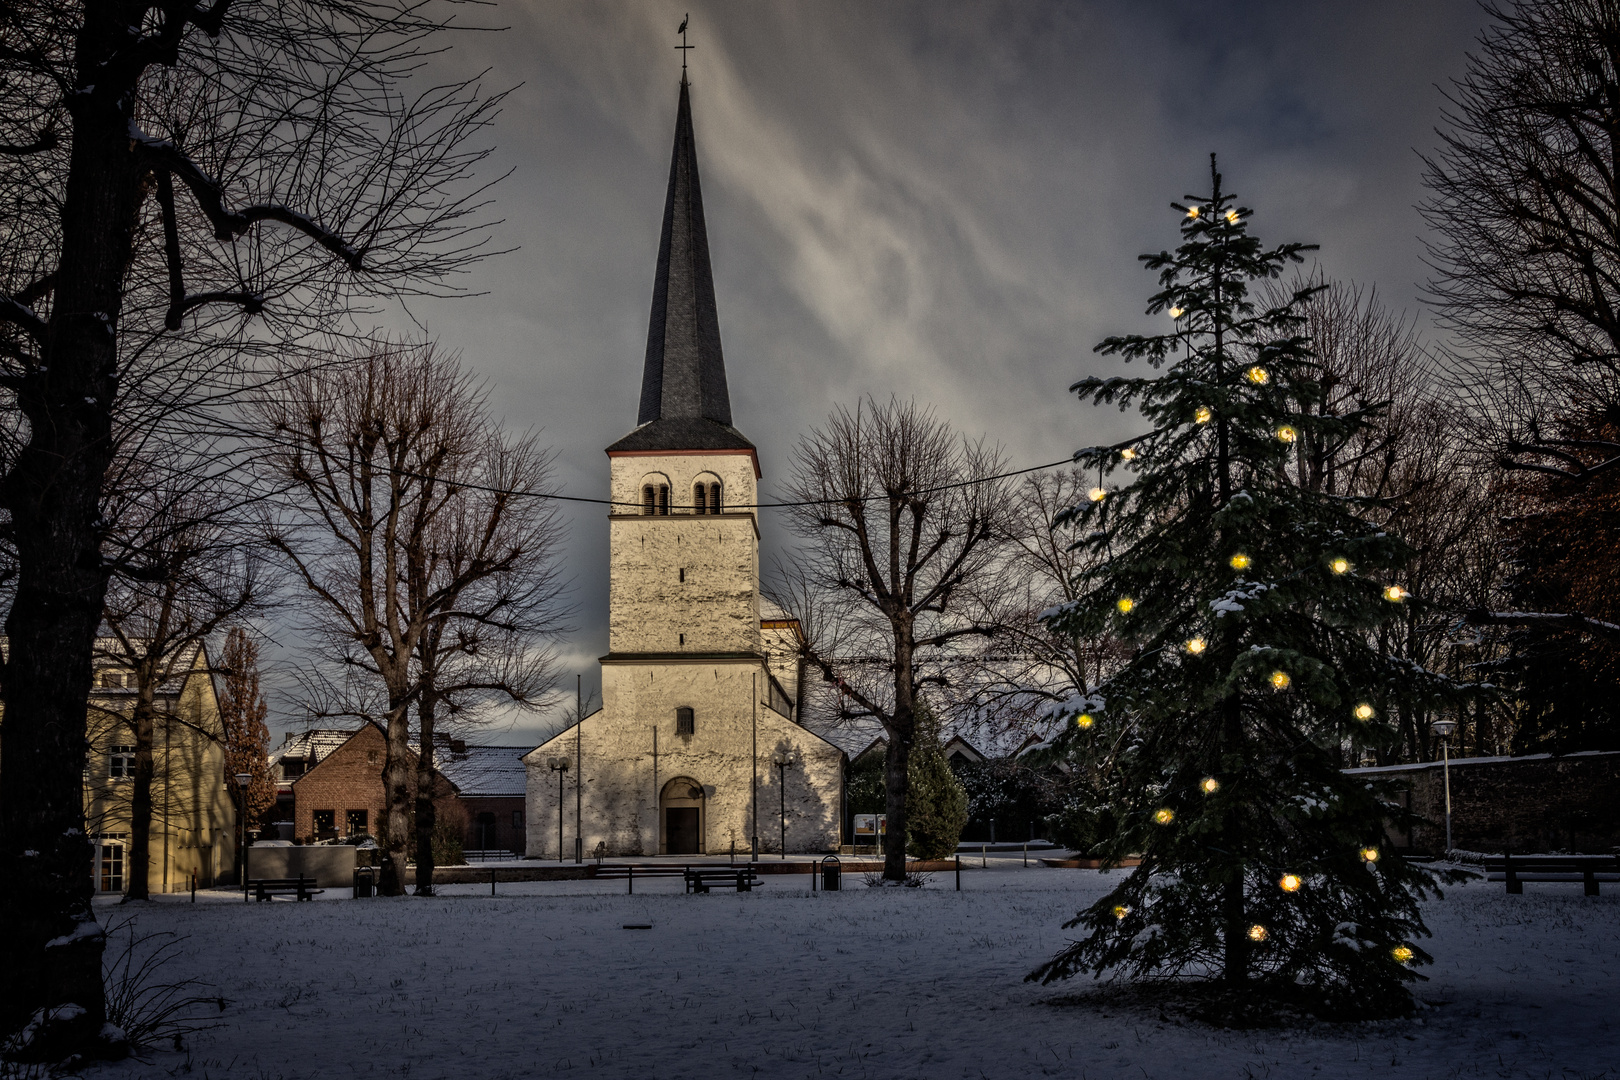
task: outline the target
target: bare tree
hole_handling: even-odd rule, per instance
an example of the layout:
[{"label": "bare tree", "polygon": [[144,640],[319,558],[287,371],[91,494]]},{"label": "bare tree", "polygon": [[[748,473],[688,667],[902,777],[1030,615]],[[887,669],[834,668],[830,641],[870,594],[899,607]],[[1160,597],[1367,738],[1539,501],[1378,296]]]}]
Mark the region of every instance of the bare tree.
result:
[{"label": "bare tree", "polygon": [[995,628],[967,614],[984,606],[970,603],[974,590],[995,561],[996,538],[1004,533],[1006,513],[998,450],[958,437],[929,411],[894,399],[882,404],[866,398],[853,412],[841,407],[797,445],[787,487],[792,527],[808,541],[777,588],[777,600],[799,617],[807,633],[805,657],[840,693],[841,719],[872,718],[886,732],[886,808],[890,843],[882,879],[903,882],[909,757],[917,735],[916,713],[921,686],[947,678],[928,667],[933,658],[965,637],[990,635]]},{"label": "bare tree", "polygon": [[[551,458],[533,436],[510,441],[487,429],[471,460],[465,463],[449,504],[438,511],[429,527],[409,531],[404,555],[410,600],[430,613],[415,648],[418,722],[415,833],[416,894],[431,895],[435,861],[432,842],[437,814],[434,798],[436,732],[444,720],[461,727],[482,720],[495,705],[540,708],[556,687],[557,663],[550,641],[565,630],[564,580],[557,560],[563,528],[552,503],[531,496],[552,488]],[[429,506],[432,481],[425,480],[417,508]]]},{"label": "bare tree", "polygon": [[486,238],[472,171],[485,152],[468,142],[491,120],[498,97],[481,94],[476,79],[426,86],[426,63],[455,19],[455,5],[394,0],[19,0],[0,6],[0,381],[9,414],[0,497],[16,545],[18,573],[7,625],[5,783],[0,789],[0,915],[8,929],[0,949],[0,1027],[11,1031],[38,1013],[25,1054],[38,1058],[96,1052],[103,1039],[102,944],[90,910],[81,785],[93,649],[107,581],[100,502],[122,406],[143,398],[142,425],[169,421],[188,407],[204,411],[244,381],[216,367],[206,393],[153,358],[185,342],[196,357],[223,343],[246,353],[287,350],[367,296],[440,290]]},{"label": "bare tree", "polygon": [[993,587],[974,590],[993,606],[983,622],[997,627],[998,634],[966,648],[950,684],[941,695],[958,724],[973,718],[998,732],[1047,733],[1049,707],[1085,696],[1129,650],[1124,643],[1069,634],[1051,627],[1042,616],[1055,606],[1078,599],[1082,572],[1098,558],[1096,551],[1073,541],[1077,538],[1060,521],[1066,511],[1083,502],[1094,485],[1079,469],[1071,469],[1034,473],[1006,486],[1006,534],[1001,540]]},{"label": "bare tree", "polygon": [[[339,661],[326,711],[378,719],[387,733],[381,888],[389,896],[404,893],[414,811],[409,742],[410,708],[417,705],[419,730],[426,727],[416,766],[430,783],[417,788],[417,800],[433,799],[432,735],[440,705],[458,712],[496,695],[522,706],[537,706],[552,684],[553,663],[538,638],[557,630],[556,518],[536,497],[548,481],[548,461],[532,439],[509,441],[489,424],[477,387],[454,359],[426,345],[380,347],[346,365],[299,374],[260,413],[271,444],[266,464],[291,490],[270,539],[305,587],[313,626]],[[415,838],[430,845],[432,820]],[[428,850],[426,885],[431,888],[432,850]]]},{"label": "bare tree", "polygon": [[246,816],[238,824],[238,841],[251,824],[276,803],[276,785],[269,766],[268,706],[261,692],[257,645],[246,629],[239,625],[228,629],[216,666],[223,677],[219,701],[220,723],[225,753],[225,771],[234,798],[241,806],[244,794],[234,778],[240,774],[250,774],[252,778],[245,793]]}]

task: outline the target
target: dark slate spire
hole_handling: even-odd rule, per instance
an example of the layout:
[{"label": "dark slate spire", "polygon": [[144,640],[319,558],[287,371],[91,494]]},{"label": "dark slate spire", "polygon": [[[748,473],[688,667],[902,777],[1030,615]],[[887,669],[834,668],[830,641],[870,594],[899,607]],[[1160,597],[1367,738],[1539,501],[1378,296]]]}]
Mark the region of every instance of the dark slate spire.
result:
[{"label": "dark slate spire", "polygon": [[681,449],[752,449],[752,444],[733,428],[701,195],[688,86],[683,77],[680,89],[673,155],[656,272],[637,429],[608,450]]}]

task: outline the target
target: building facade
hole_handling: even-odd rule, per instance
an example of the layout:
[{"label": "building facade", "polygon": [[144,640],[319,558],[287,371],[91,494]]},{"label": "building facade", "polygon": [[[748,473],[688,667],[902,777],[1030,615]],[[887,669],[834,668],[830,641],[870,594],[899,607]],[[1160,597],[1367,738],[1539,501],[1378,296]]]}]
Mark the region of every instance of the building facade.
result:
[{"label": "building facade", "polygon": [[800,724],[802,673],[797,622],[762,602],[759,586],[758,453],[732,423],[699,183],[688,86],[682,81],[636,429],[607,448],[611,476],[609,653],[601,658],[602,708],[526,755],[529,856],[572,857],[575,846],[607,856],[782,851],[806,852],[835,850],[841,841],[843,752]]},{"label": "building facade", "polygon": [[[185,891],[195,882],[201,888],[233,878],[236,865],[236,807],[226,784],[223,733],[216,690],[205,649],[194,646],[173,665],[174,674],[160,682],[154,693],[153,772],[148,888],[151,893]],[[137,691],[133,671],[98,661],[86,720],[89,749],[85,772],[85,807],[87,830],[94,845],[93,879],[98,893],[124,893],[128,887],[131,795],[134,775],[135,737],[132,722]],[[115,650],[98,646],[98,656]]]}]

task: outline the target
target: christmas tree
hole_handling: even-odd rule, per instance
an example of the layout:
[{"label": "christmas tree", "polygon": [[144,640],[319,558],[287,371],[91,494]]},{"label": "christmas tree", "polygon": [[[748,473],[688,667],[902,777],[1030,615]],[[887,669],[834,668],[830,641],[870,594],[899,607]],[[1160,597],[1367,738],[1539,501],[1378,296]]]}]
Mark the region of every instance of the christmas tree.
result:
[{"label": "christmas tree", "polygon": [[1083,637],[1111,636],[1131,644],[1130,659],[1092,695],[1068,704],[1067,753],[1110,756],[1112,833],[1100,850],[1114,864],[1139,854],[1142,862],[1107,896],[1066,924],[1089,932],[1030,976],[1044,981],[1105,970],[1144,979],[1213,979],[1222,1007],[1249,1013],[1286,991],[1288,1000],[1327,1015],[1393,1015],[1412,1007],[1408,985],[1431,959],[1416,942],[1428,934],[1417,905],[1436,885],[1436,876],[1383,849],[1384,821],[1402,818],[1364,778],[1342,772],[1367,748],[1395,740],[1390,704],[1451,693],[1444,680],[1375,650],[1376,628],[1415,600],[1395,580],[1408,549],[1376,521],[1373,501],[1306,490],[1290,481],[1286,465],[1306,435],[1334,440],[1377,421],[1376,405],[1321,416],[1323,393],[1296,308],[1311,290],[1264,310],[1250,296],[1251,283],[1277,276],[1312,248],[1296,243],[1268,249],[1249,231],[1250,212],[1224,193],[1211,156],[1211,193],[1173,206],[1182,217],[1180,247],[1142,259],[1159,278],[1147,312],[1170,320],[1167,333],[1108,338],[1096,350],[1155,368],[1142,377],[1086,379],[1072,387],[1084,400],[1135,408],[1152,430],[1125,443],[1082,450],[1075,459],[1099,474],[1089,502],[1069,512],[1069,523],[1103,556],[1081,581],[1081,598],[1048,616],[1055,629]]}]

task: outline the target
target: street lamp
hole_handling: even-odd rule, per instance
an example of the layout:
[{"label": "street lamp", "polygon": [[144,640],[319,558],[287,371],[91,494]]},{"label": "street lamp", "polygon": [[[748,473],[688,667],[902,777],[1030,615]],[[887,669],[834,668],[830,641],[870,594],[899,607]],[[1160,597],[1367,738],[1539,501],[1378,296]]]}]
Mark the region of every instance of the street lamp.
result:
[{"label": "street lamp", "polygon": [[1458,724],[1455,720],[1443,719],[1431,723],[1431,731],[1442,739],[1443,757],[1446,833],[1446,849],[1448,853],[1453,849],[1451,816],[1452,812],[1449,778],[1449,739],[1458,729]]},{"label": "street lamp", "polygon": [[248,787],[254,778],[251,772],[240,772],[233,775],[239,789],[240,817],[239,821],[240,839],[240,852],[241,858],[239,871],[242,883],[244,902],[248,901],[247,837],[247,803]]},{"label": "street lamp", "polygon": [[785,822],[785,769],[796,763],[791,753],[778,753],[773,755],[772,762],[779,770],[779,789],[781,836],[781,857],[784,861],[786,857]]},{"label": "street lamp", "polygon": [[562,756],[550,757],[548,762],[549,766],[558,776],[558,839],[559,863],[565,860],[563,848],[563,784],[564,776],[571,766],[568,759]]}]

